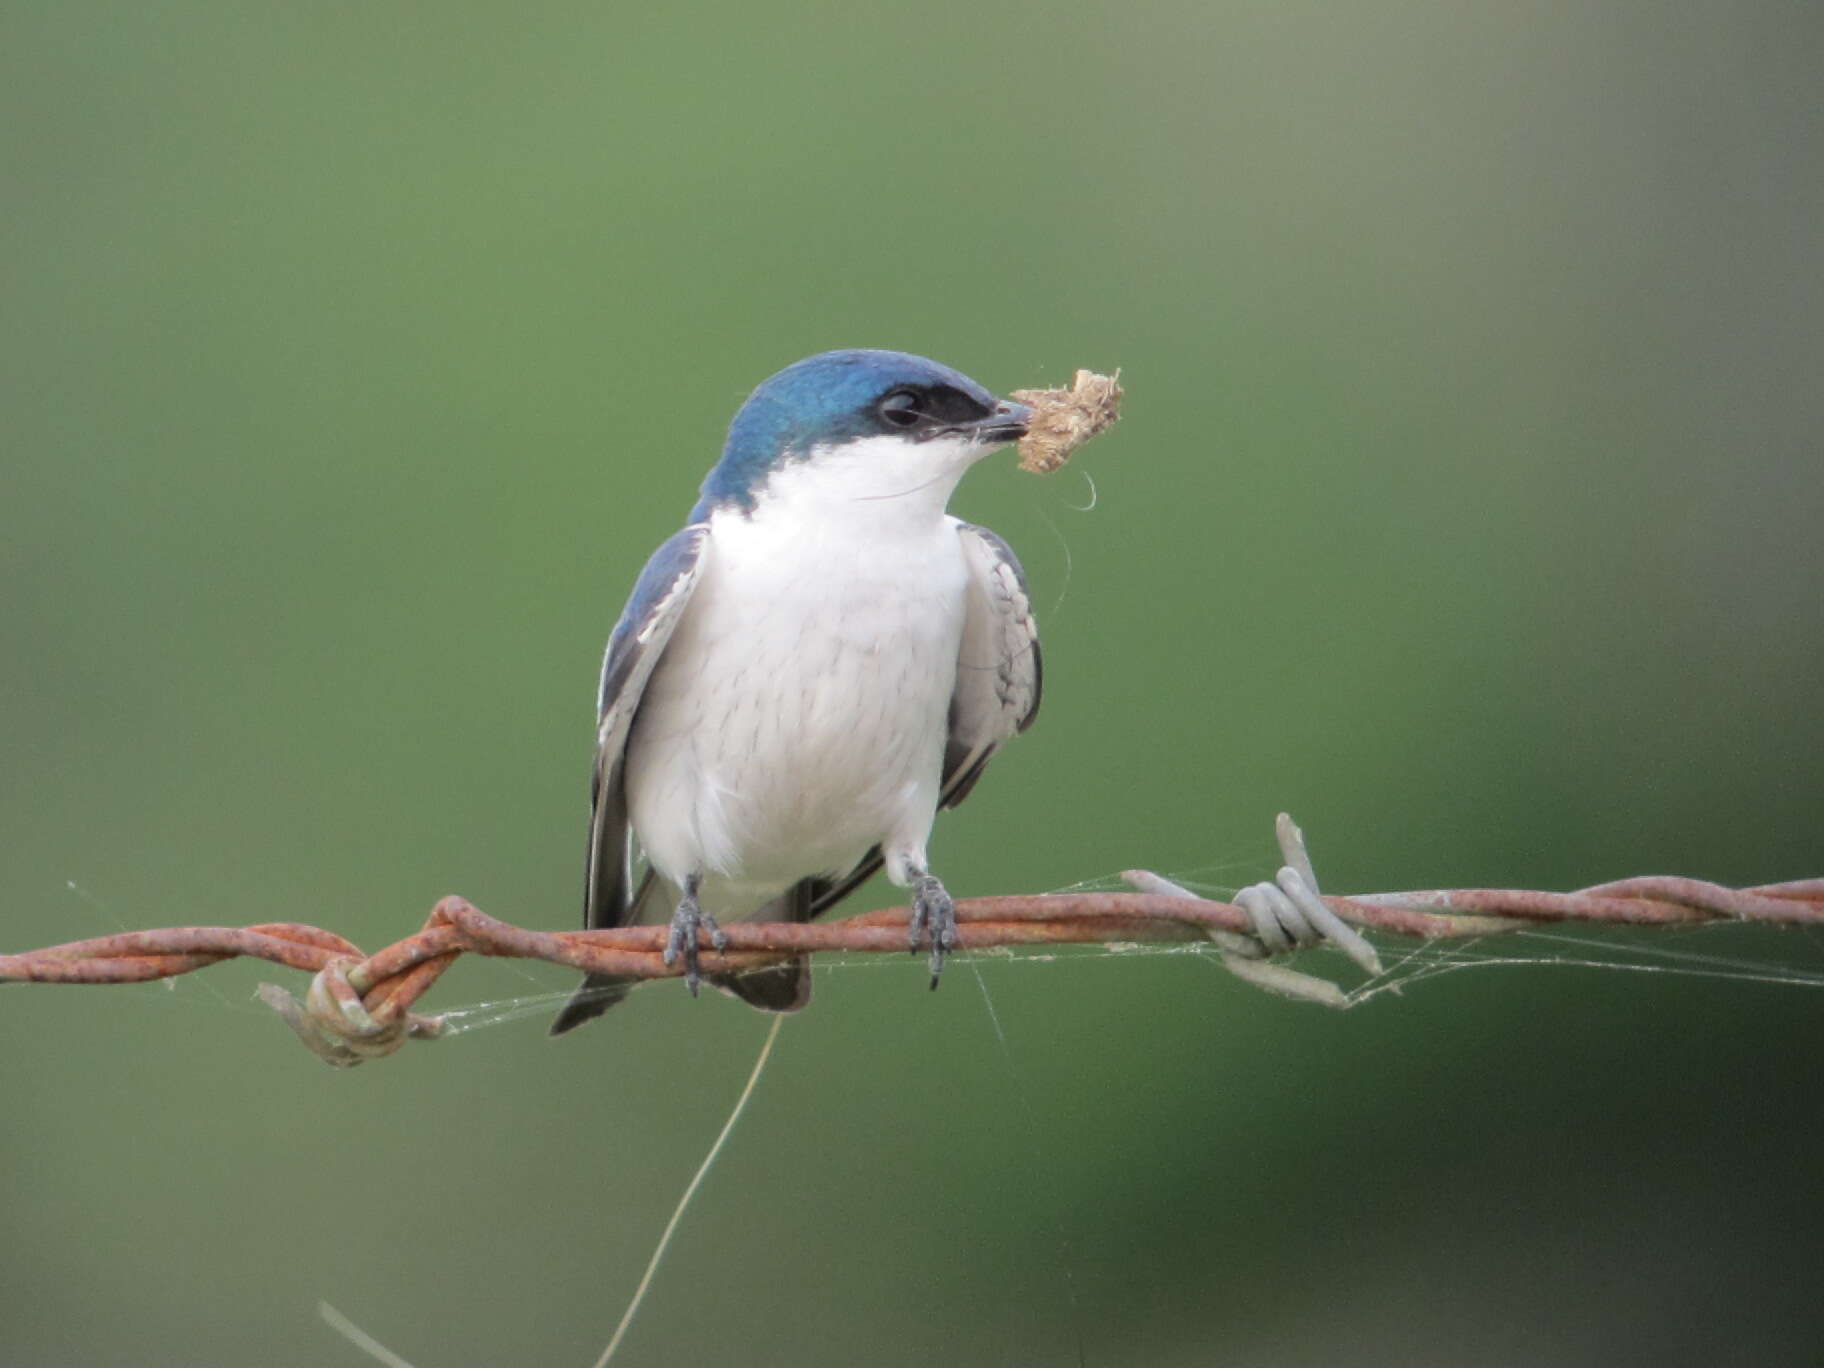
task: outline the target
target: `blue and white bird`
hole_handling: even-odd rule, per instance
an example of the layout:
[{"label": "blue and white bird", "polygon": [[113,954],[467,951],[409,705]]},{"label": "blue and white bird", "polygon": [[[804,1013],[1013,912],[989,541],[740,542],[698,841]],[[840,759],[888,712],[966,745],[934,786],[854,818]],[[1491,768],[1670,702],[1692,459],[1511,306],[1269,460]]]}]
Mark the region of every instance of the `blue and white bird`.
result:
[{"label": "blue and white bird", "polygon": [[[649,559],[609,640],[601,680],[585,903],[587,928],[670,922],[666,962],[681,958],[694,993],[700,933],[718,937],[718,919],[807,920],[828,910],[880,869],[912,895],[911,949],[929,948],[933,985],[956,935],[952,899],[928,863],[927,846],[937,809],[961,803],[998,747],[1032,722],[1040,700],[1040,654],[1022,571],[1011,549],[992,532],[950,516],[945,507],[965,472],[988,452],[1025,434],[1032,413],[953,370],[921,357],[881,350],[840,350],[803,359],[760,384],[739,410],[687,523]],[[708,975],[711,982],[763,1011],[795,1011],[809,1001],[809,962],[801,958],[744,974]],[[634,980],[591,974],[553,1024],[554,1035],[592,1019],[625,997]],[[633,842],[648,866],[636,884]]]}]

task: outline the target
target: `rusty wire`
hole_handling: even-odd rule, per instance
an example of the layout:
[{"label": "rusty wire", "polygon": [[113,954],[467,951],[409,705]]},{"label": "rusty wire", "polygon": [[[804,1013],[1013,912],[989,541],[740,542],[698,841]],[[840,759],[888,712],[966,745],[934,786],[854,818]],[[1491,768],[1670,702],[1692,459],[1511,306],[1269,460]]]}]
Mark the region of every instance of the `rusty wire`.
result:
[{"label": "rusty wire", "polygon": [[[261,997],[285,1018],[308,1047],[330,1063],[346,1067],[396,1050],[408,1039],[436,1038],[442,1022],[411,1009],[462,954],[541,960],[588,972],[644,978],[678,977],[684,967],[663,962],[667,926],[550,932],[530,931],[488,916],[458,896],[438,901],[420,931],[369,956],[337,934],[300,923],[263,923],[245,927],[181,927],[113,934],[0,957],[0,981],[76,984],[134,983],[174,977],[242,956],[262,959],[314,975],[302,1004],[275,985],[262,985]],[[1286,864],[1278,883],[1295,888],[1302,874],[1314,899],[1349,926],[1383,934],[1427,940],[1481,936],[1543,923],[1572,922],[1650,928],[1723,920],[1791,926],[1824,924],[1824,877],[1738,889],[1678,876],[1640,876],[1565,893],[1504,889],[1433,890],[1318,897],[1300,832],[1282,813],[1278,830]],[[1260,917],[1241,895],[1234,903],[1196,897],[1154,874],[1132,870],[1124,877],[1141,892],[1083,892],[974,898],[956,903],[959,949],[1051,944],[1215,941],[1240,973],[1237,951],[1264,958]],[[736,923],[725,927],[726,948],[703,944],[699,959],[704,973],[741,972],[797,955],[830,952],[906,952],[909,909],[900,907],[826,923]],[[1324,982],[1281,970],[1277,980],[1243,974],[1264,986],[1297,989],[1287,981]]]}]

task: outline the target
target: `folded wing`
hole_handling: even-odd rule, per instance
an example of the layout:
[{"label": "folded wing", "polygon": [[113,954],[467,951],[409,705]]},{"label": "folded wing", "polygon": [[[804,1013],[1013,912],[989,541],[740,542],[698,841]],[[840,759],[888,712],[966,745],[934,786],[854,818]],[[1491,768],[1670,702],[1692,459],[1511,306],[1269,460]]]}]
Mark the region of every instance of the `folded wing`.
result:
[{"label": "folded wing", "polygon": [[[599,688],[598,739],[592,785],[592,805],[585,893],[585,929],[601,929],[627,925],[635,903],[630,881],[631,858],[628,814],[623,779],[627,737],[643,692],[696,587],[708,548],[708,526],[694,523],[664,542],[647,562],[609,639]],[[629,981],[591,974],[553,1023],[552,1034],[560,1034],[600,1014],[625,996]]]}]

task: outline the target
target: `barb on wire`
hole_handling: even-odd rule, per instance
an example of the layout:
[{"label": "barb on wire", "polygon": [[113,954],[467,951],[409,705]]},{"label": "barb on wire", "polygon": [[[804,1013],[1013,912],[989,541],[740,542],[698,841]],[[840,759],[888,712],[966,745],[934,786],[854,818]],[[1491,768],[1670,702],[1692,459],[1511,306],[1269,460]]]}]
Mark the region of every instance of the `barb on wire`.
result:
[{"label": "barb on wire", "polygon": [[[1264,962],[1271,955],[1322,943],[1333,944],[1369,974],[1379,973],[1379,959],[1361,931],[1424,939],[1482,936],[1545,922],[1570,921],[1657,928],[1724,919],[1786,925],[1824,924],[1824,877],[1736,890],[1681,876],[1645,876],[1563,893],[1493,888],[1321,896],[1301,831],[1282,813],[1277,828],[1284,864],[1273,881],[1240,892],[1233,903],[1202,898],[1155,874],[1131,870],[1124,876],[1134,891],[975,897],[955,904],[960,947],[978,949],[1042,944],[1213,941],[1228,968],[1256,986],[1341,1007],[1347,1000],[1335,983]],[[173,977],[237,957],[256,957],[315,975],[302,1003],[274,984],[259,991],[314,1053],[343,1068],[440,1034],[441,1021],[411,1009],[461,954],[543,960],[583,971],[641,978],[677,977],[684,969],[663,962],[667,926],[541,933],[501,922],[453,895],[437,903],[420,931],[369,956],[335,933],[299,923],[264,923],[246,927],[184,927],[116,934],[0,957],[0,981],[78,984],[130,983]],[[724,927],[725,947],[701,946],[704,973],[738,973],[817,951],[906,952],[909,908],[894,908],[827,923],[736,923]]]}]

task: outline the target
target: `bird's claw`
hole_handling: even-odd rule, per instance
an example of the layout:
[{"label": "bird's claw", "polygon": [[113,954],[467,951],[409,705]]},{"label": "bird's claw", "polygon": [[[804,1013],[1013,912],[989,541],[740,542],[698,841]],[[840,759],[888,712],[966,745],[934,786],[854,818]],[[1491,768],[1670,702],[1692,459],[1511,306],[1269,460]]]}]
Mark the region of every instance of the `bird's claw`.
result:
[{"label": "bird's claw", "polygon": [[913,886],[912,912],[908,927],[909,952],[916,954],[921,948],[928,948],[932,990],[938,986],[947,952],[958,945],[959,940],[953,900],[939,879],[929,874],[918,877]]},{"label": "bird's claw", "polygon": [[698,993],[701,976],[699,964],[701,932],[708,930],[711,945],[718,953],[727,949],[728,935],[721,929],[713,916],[702,911],[693,898],[686,896],[674,913],[662,958],[667,967],[676,963],[681,955],[684,965],[684,977],[688,990],[694,998]]}]

